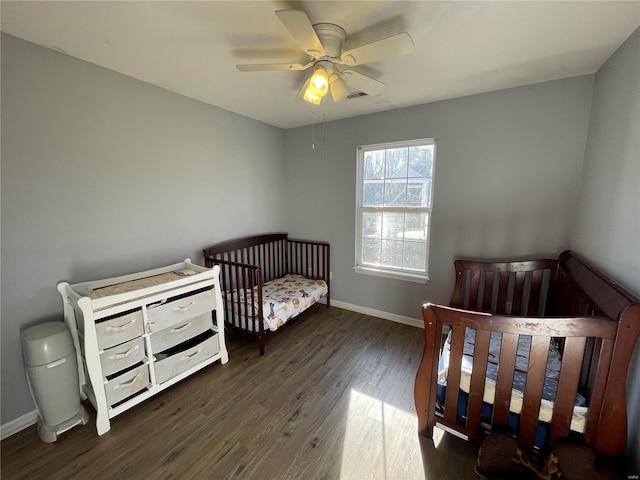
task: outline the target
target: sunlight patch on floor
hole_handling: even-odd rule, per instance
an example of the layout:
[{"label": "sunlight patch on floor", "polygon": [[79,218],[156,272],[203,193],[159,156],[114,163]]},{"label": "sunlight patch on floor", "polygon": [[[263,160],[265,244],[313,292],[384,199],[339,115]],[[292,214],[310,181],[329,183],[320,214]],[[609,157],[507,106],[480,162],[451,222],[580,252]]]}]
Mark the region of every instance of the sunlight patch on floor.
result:
[{"label": "sunlight patch on floor", "polygon": [[390,480],[403,479],[418,479],[424,476],[420,448],[417,432],[417,419],[414,413],[403,410],[385,402],[351,389],[349,410],[342,459],[341,474],[340,479],[345,480],[368,478]]}]

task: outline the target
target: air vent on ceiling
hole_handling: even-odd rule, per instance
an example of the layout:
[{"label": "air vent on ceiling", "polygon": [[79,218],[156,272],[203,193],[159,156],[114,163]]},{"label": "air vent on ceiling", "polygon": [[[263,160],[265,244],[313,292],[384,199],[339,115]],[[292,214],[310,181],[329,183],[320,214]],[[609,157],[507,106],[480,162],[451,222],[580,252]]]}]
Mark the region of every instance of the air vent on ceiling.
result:
[{"label": "air vent on ceiling", "polygon": [[362,92],[358,91],[350,94],[345,98],[350,99],[358,98],[361,97],[366,96],[369,94]]}]

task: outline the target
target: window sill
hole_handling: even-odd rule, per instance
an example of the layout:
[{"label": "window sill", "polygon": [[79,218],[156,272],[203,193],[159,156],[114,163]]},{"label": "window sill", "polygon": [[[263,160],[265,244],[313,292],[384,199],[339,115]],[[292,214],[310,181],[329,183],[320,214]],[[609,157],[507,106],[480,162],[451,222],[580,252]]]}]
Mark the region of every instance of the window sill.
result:
[{"label": "window sill", "polygon": [[427,274],[412,274],[404,272],[399,272],[393,271],[370,267],[354,266],[353,270],[358,273],[376,276],[425,284],[430,280]]}]

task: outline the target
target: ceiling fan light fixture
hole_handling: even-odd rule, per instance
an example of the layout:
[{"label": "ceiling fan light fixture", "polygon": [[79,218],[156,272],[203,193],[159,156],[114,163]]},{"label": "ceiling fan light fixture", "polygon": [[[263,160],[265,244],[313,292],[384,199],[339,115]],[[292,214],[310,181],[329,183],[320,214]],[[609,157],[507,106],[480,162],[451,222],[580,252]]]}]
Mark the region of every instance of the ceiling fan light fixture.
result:
[{"label": "ceiling fan light fixture", "polygon": [[314,94],[316,96],[321,97],[325,96],[328,92],[329,84],[329,80],[327,72],[323,66],[317,65],[311,78],[309,86],[307,90]]},{"label": "ceiling fan light fixture", "polygon": [[314,105],[319,105],[322,99],[322,97],[317,95],[316,95],[312,92],[310,87],[306,87],[304,95],[302,99]]},{"label": "ceiling fan light fixture", "polygon": [[329,79],[332,97],[334,102],[338,102],[345,98],[349,94],[349,90],[344,80],[337,73],[333,73]]}]

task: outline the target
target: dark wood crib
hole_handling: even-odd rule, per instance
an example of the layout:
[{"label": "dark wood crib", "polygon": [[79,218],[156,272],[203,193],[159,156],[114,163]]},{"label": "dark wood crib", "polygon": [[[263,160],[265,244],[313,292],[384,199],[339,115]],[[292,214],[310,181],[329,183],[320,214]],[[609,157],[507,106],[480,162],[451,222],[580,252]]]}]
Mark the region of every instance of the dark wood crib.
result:
[{"label": "dark wood crib", "polygon": [[[517,437],[520,448],[527,452],[548,448],[559,440],[572,437],[607,456],[621,456],[625,454],[627,438],[627,420],[625,396],[626,378],[631,357],[640,333],[640,305],[639,300],[572,251],[565,251],[557,259],[508,262],[494,262],[459,260],[455,262],[456,282],[450,306],[424,305],[422,310],[425,327],[425,348],[415,381],[415,398],[420,434],[432,439],[435,424],[453,433],[480,442],[489,430],[506,427],[513,413],[510,409],[519,336],[530,336],[531,343],[521,409],[517,414]],[[556,346],[561,355],[561,365],[550,422],[542,422],[539,418],[550,345]],[[494,398],[489,408],[483,400],[487,383],[488,349],[492,331],[502,334]],[[461,365],[467,327],[476,330],[468,392],[461,391]],[[439,401],[437,394],[438,372],[443,336],[450,329],[450,351],[444,401]],[[587,406],[583,432],[577,433],[571,431],[572,416],[578,393],[586,399]],[[540,427],[545,429],[545,447],[535,446]]]},{"label": "dark wood crib", "polygon": [[[260,355],[265,354],[265,335],[268,330],[264,329],[263,291],[265,283],[281,278],[288,274],[301,275],[309,279],[324,280],[327,286],[326,305],[330,307],[330,248],[328,242],[289,239],[287,233],[272,233],[239,238],[215,244],[203,249],[206,267],[220,266],[222,295],[225,306],[225,325],[230,328],[244,332],[256,337],[259,343]],[[244,302],[230,301],[233,292],[241,292]],[[246,300],[252,298],[254,290],[257,295],[257,301]]]}]

